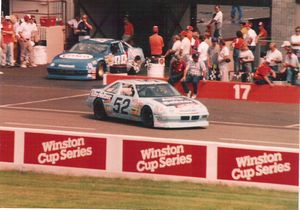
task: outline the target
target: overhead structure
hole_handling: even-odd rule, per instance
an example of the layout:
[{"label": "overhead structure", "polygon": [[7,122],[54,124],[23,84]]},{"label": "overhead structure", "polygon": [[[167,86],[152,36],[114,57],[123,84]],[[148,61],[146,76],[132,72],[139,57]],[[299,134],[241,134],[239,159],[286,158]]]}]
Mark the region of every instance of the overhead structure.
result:
[{"label": "overhead structure", "polygon": [[[128,15],[135,28],[135,43],[143,47],[146,51],[150,48],[145,42],[151,34],[153,25],[158,25],[160,33],[165,39],[165,43],[169,43],[173,34],[177,33],[184,29],[188,25],[196,26],[197,4],[207,4],[216,5],[214,4],[231,5],[236,1],[229,0],[225,1],[209,0],[146,0],[142,1],[138,0],[91,0],[87,1],[83,0],[74,0],[75,10],[75,14],[87,14],[94,27],[92,34],[93,37],[108,37],[118,39],[122,38],[123,26],[123,16]],[[247,0],[235,2],[243,2],[240,4],[251,6],[271,6],[272,0]]]}]

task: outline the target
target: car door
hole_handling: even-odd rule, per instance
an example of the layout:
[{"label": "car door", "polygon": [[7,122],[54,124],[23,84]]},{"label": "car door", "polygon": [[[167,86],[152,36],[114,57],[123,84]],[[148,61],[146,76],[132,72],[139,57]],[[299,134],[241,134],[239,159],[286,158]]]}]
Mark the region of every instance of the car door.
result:
[{"label": "car door", "polygon": [[126,65],[127,61],[127,56],[123,48],[123,47],[119,41],[115,42],[112,42],[110,46],[110,50],[113,56],[113,65]]},{"label": "car door", "polygon": [[132,84],[125,83],[121,83],[121,87],[119,93],[113,98],[112,105],[112,112],[114,117],[116,117],[126,119],[131,119],[132,117],[132,101],[136,94],[134,88]]}]

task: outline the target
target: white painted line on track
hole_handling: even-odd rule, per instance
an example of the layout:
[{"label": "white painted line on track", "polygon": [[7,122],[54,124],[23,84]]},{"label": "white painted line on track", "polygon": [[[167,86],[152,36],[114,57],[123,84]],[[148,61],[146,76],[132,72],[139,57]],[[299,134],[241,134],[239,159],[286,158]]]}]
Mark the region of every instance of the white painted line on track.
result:
[{"label": "white painted line on track", "polygon": [[9,122],[5,122],[3,123],[8,125],[23,126],[28,126],[41,127],[45,127],[60,128],[74,129],[81,130],[89,130],[94,131],[97,129],[93,128],[89,128],[77,127],[61,126],[57,126],[45,124],[37,124],[25,123]]},{"label": "white painted line on track", "polygon": [[84,114],[93,114],[93,112],[77,111],[64,110],[54,109],[37,108],[23,107],[5,107],[3,108],[10,109],[22,110],[37,111],[46,111],[50,112],[65,113]]},{"label": "white painted line on track", "polygon": [[287,128],[300,128],[300,124],[291,124],[293,125],[284,126]]},{"label": "white painted line on track", "polygon": [[220,121],[209,121],[210,123],[215,124],[231,125],[240,126],[248,126],[252,127],[250,126],[254,127],[252,126],[259,127],[274,128],[291,128],[293,127],[281,126],[271,125],[261,124],[245,123],[230,122]]},{"label": "white painted line on track", "polygon": [[0,108],[5,107],[15,106],[22,105],[37,103],[46,102],[58,100],[65,99],[80,97],[90,95],[88,94],[80,94],[78,95],[66,96],[62,97],[52,98],[41,100],[33,101],[18,103],[13,104],[9,104],[1,105]]},{"label": "white painted line on track", "polygon": [[295,143],[276,142],[270,141],[264,141],[254,140],[244,139],[228,138],[219,138],[219,140],[226,141],[244,142],[253,143],[258,143],[267,144],[274,145],[278,145],[283,146],[281,145],[292,146],[299,146],[299,144]]}]

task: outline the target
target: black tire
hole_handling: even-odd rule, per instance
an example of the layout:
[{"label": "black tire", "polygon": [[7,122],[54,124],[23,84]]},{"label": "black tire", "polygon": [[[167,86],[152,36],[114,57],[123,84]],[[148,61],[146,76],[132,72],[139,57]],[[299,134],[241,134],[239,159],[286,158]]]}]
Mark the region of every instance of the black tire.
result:
[{"label": "black tire", "polygon": [[97,98],[98,99],[95,99],[93,108],[94,114],[95,119],[100,120],[105,120],[107,117],[104,107],[103,103],[101,99]]},{"label": "black tire", "polygon": [[99,62],[97,66],[96,73],[96,79],[99,80],[103,79],[103,75],[105,72],[105,66],[103,62]]},{"label": "black tire", "polygon": [[145,106],[145,108],[144,106],[141,112],[141,118],[142,124],[146,127],[152,128],[154,125],[153,113],[150,107],[149,106]]}]

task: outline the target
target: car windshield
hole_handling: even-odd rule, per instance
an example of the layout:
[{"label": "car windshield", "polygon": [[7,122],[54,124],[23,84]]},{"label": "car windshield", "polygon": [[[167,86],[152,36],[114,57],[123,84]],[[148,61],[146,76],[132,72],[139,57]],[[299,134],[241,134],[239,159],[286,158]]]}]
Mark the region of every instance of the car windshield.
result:
[{"label": "car windshield", "polygon": [[108,45],[101,43],[78,43],[72,47],[69,52],[84,53],[90,54],[101,53],[105,52],[108,48]]},{"label": "car windshield", "polygon": [[136,87],[139,97],[169,97],[178,96],[180,95],[174,87],[173,87],[169,84],[147,84],[143,85],[136,85]]}]

